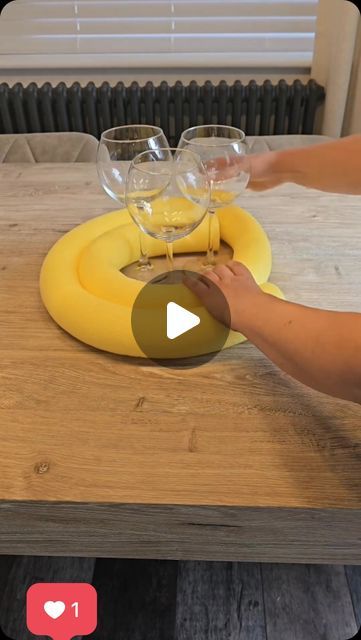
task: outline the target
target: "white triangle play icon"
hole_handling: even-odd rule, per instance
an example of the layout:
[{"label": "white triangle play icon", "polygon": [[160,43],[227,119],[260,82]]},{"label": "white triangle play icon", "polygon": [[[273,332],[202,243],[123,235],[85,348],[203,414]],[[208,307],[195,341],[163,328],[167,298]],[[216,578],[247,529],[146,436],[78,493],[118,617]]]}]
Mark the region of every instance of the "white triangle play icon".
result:
[{"label": "white triangle play icon", "polygon": [[167,305],[167,338],[172,340],[185,333],[200,324],[200,318],[194,314],[174,302],[169,302]]}]

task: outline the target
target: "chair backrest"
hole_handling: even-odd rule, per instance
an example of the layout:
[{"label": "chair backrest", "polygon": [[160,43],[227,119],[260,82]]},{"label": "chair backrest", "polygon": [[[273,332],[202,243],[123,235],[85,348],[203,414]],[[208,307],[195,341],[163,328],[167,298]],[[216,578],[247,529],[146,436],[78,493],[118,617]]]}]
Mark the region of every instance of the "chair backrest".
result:
[{"label": "chair backrest", "polygon": [[0,163],[17,163],[66,162],[95,162],[98,142],[94,137],[88,134],[75,132],[63,133],[8,134],[0,135]]},{"label": "chair backrest", "polygon": [[276,151],[289,148],[303,147],[332,140],[333,138],[327,136],[319,135],[273,135],[268,136],[247,136],[246,138],[249,150],[252,153],[260,153],[268,151]]}]

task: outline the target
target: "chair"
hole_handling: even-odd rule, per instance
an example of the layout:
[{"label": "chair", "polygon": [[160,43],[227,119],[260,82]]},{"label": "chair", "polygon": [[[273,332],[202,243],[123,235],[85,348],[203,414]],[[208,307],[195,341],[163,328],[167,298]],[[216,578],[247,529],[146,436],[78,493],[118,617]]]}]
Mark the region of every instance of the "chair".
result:
[{"label": "chair", "polygon": [[56,162],[60,163],[71,162],[95,162],[98,142],[95,137],[88,134],[75,132],[65,132],[63,133],[5,134],[0,136],[0,163],[29,163]]}]

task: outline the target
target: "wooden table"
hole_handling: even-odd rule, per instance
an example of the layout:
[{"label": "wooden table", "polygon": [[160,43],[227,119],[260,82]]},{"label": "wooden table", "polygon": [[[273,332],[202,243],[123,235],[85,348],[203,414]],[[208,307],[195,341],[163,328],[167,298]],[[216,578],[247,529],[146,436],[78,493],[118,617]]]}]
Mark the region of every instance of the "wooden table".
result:
[{"label": "wooden table", "polygon": [[[285,376],[249,343],[227,351],[207,365],[184,371],[163,368],[103,353],[77,342],[55,325],[41,304],[38,288],[39,268],[48,250],[57,238],[82,221],[112,209],[112,204],[98,186],[94,165],[1,165],[0,170],[0,423],[1,455],[0,503],[0,553],[269,561],[361,563],[361,408],[311,391]],[[266,194],[246,194],[241,203],[261,221],[270,236],[274,253],[273,281],[281,286],[289,299],[327,308],[361,311],[361,198],[321,194],[287,185]]]}]

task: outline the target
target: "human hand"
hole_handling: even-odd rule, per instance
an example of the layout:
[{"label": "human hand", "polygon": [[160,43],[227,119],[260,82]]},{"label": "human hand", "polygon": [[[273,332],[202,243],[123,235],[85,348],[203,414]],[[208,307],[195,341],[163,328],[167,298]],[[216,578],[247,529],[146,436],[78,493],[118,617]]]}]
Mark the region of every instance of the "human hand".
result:
[{"label": "human hand", "polygon": [[[247,323],[248,316],[253,313],[255,305],[265,295],[255,281],[250,271],[241,263],[232,260],[226,264],[218,265],[213,269],[197,277],[185,276],[184,281],[185,285],[196,295],[208,311],[220,322],[228,326],[230,321],[232,330],[243,332]],[[221,291],[228,304],[229,312],[220,302],[220,297],[216,290]]]},{"label": "human hand", "polygon": [[237,177],[240,170],[250,174],[250,179],[247,187],[252,190],[259,191],[270,189],[275,187],[285,182],[289,179],[285,172],[279,169],[279,152],[266,152],[266,153],[246,155],[228,159],[227,160],[221,157],[209,161],[205,166],[212,180],[220,182]]}]

